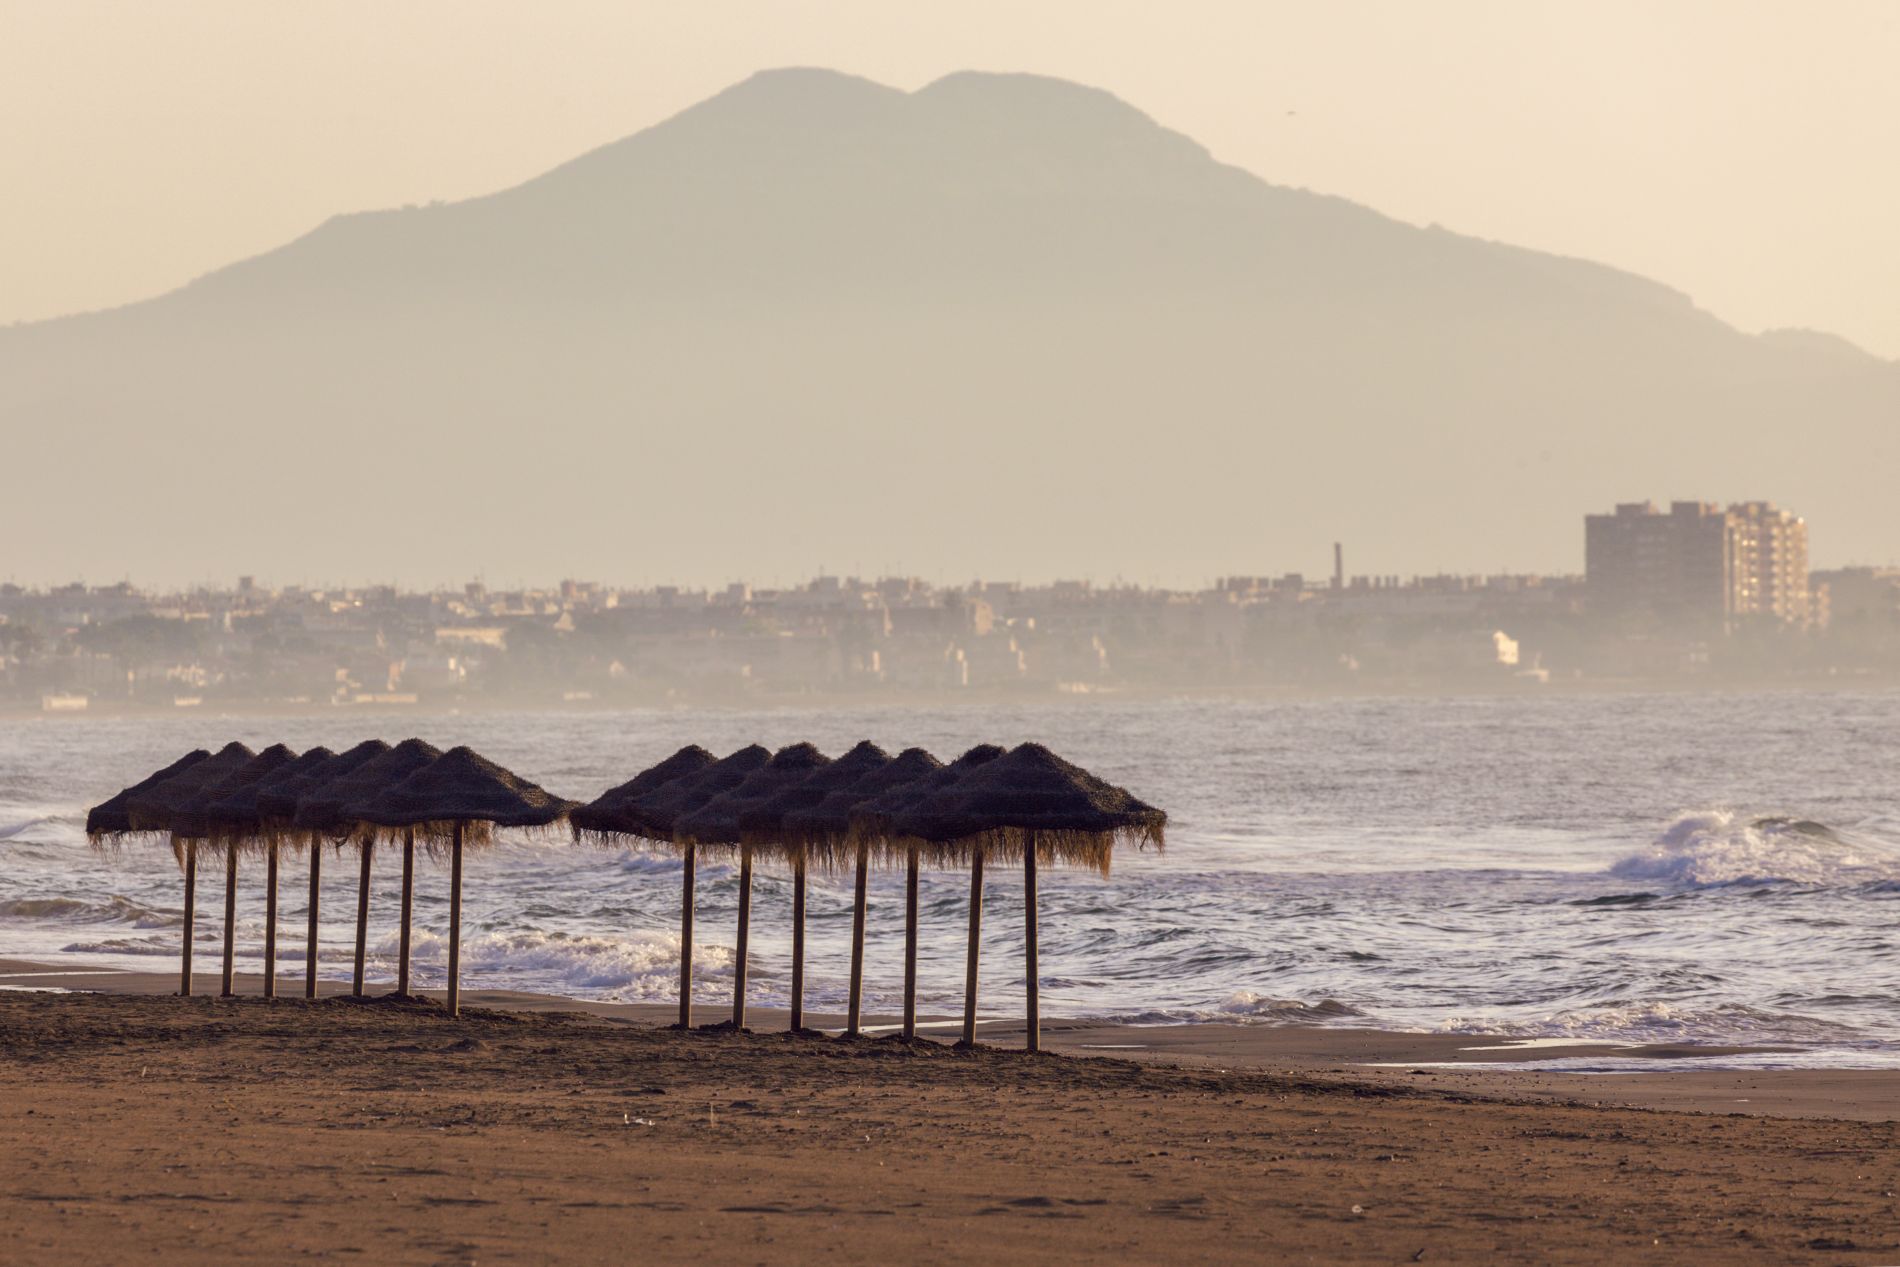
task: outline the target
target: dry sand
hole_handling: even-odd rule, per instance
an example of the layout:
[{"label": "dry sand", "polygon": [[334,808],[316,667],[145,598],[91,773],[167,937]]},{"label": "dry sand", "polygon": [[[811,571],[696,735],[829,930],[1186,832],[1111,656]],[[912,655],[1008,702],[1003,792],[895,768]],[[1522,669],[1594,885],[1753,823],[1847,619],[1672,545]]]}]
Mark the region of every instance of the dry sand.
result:
[{"label": "dry sand", "polygon": [[[23,1264],[339,1261],[364,1263],[911,1262],[1900,1262],[1900,1164],[1893,1121],[1729,1115],[1695,1114],[1552,1102],[1561,1089],[1485,1068],[1367,1071],[1348,1062],[1407,1049],[1454,1060],[1462,1040],[1335,1030],[1207,1029],[1126,1032],[1150,1062],[865,1041],[665,1032],[631,1009],[474,1010],[453,1021],[432,1003],[169,998],[157,993],[0,993],[0,1261]],[[1643,1076],[1714,1104],[1760,1076],[1681,1072]],[[1848,1109],[1878,1120],[1895,1075],[1850,1080]],[[1064,1027],[1060,1043],[1102,1049],[1115,1033]],[[1632,1079],[1581,1079],[1592,1100]]]}]

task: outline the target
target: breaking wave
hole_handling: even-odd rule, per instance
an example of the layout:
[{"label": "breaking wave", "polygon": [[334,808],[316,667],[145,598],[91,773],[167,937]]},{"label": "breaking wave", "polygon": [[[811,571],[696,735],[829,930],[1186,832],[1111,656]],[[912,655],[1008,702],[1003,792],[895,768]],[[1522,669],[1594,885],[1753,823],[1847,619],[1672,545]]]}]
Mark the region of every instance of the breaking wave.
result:
[{"label": "breaking wave", "polygon": [[[571,935],[533,931],[482,934],[464,940],[461,959],[466,980],[475,975],[508,982],[511,989],[582,989],[610,999],[669,999],[677,996],[680,941],[677,935],[656,933],[621,937]],[[412,962],[422,971],[446,971],[447,939],[432,931],[416,929],[412,945]],[[695,979],[732,976],[732,950],[719,945],[696,943],[694,950]],[[393,961],[399,951],[397,935],[389,934],[376,943],[376,957]]]},{"label": "breaking wave", "polygon": [[1453,1017],[1436,1026],[1438,1032],[1519,1038],[1555,1038],[1630,1044],[1693,1042],[1701,1044],[1848,1043],[1866,1037],[1851,1026],[1794,1013],[1777,1012],[1738,1004],[1697,1007],[1652,1001],[1566,1009],[1542,1017],[1511,1020]]},{"label": "breaking wave", "polygon": [[87,924],[119,924],[137,928],[172,928],[182,925],[182,916],[153,909],[119,896],[113,896],[102,902],[67,897],[0,899],[0,921]]},{"label": "breaking wave", "polygon": [[1364,1017],[1365,1013],[1344,1003],[1329,998],[1312,1004],[1301,1000],[1268,997],[1250,990],[1241,990],[1233,993],[1216,1006],[1207,1008],[1157,1009],[1098,1018],[1103,1022],[1133,1025],[1155,1025],[1206,1022],[1271,1025],[1313,1025]]},{"label": "breaking wave", "polygon": [[1622,879],[1699,888],[1741,884],[1788,883],[1816,887],[1848,887],[1900,878],[1900,858],[1887,849],[1850,842],[1822,823],[1779,817],[1756,817],[1725,810],[1709,810],[1681,815],[1649,847],[1614,864],[1609,872]]}]

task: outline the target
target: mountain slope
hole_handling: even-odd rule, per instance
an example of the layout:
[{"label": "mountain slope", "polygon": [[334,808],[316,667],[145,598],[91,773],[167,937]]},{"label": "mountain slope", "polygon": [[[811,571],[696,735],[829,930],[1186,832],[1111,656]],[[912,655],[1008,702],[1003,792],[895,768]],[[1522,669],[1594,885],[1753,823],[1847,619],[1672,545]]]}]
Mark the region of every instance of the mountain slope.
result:
[{"label": "mountain slope", "polygon": [[1035,76],[957,74],[909,94],[829,71],[765,72],[669,120],[501,193],[456,204],[340,216],[295,242],[142,305],[0,332],[0,416],[17,475],[0,515],[11,550],[0,575],[179,580],[244,571],[290,579],[596,576],[608,580],[796,577],[820,566],[999,576],[1084,573],[1178,580],[1321,565],[1334,538],[1377,571],[1579,568],[1581,513],[1635,497],[1777,498],[1812,518],[1819,557],[1892,557],[1898,546],[1881,474],[1900,465],[1900,368],[1813,333],[1743,336],[1666,287],[1601,266],[1404,225],[1345,201],[1261,182],[1102,92]]}]

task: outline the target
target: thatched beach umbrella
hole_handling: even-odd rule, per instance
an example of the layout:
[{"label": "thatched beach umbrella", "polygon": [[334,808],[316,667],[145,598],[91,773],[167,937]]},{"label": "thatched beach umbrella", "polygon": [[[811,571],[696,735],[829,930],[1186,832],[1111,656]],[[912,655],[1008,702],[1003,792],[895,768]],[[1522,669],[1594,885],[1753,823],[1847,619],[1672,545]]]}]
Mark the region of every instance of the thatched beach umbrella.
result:
[{"label": "thatched beach umbrella", "polygon": [[273,844],[285,839],[307,843],[310,867],[305,984],[305,998],[316,998],[318,977],[318,935],[320,904],[321,854],[317,834],[293,827],[300,800],[318,793],[330,783],[391,749],[383,740],[368,740],[326,761],[295,772],[287,767],[262,785],[256,796],[264,837]]},{"label": "thatched beach umbrella", "polygon": [[628,816],[636,805],[664,786],[715,764],[718,759],[699,745],[687,745],[666,759],[571,812],[568,820],[577,840],[589,838],[603,844],[616,844],[620,836],[641,834]]},{"label": "thatched beach umbrella", "polygon": [[[680,848],[683,864],[679,1029],[691,1029],[691,985],[694,901],[697,849],[691,841],[677,841],[672,831],[677,820],[737,785],[772,758],[770,751],[755,743],[693,771],[660,782],[645,794],[620,800],[612,814],[610,828],[592,827],[585,829],[597,835],[615,834],[635,837],[653,843]],[[598,824],[604,820],[588,812],[587,821]]]},{"label": "thatched beach umbrella", "polygon": [[784,747],[736,786],[689,813],[681,815],[674,824],[673,839],[695,846],[737,847],[740,859],[740,890],[737,920],[732,1028],[744,1029],[749,945],[749,922],[754,846],[747,842],[741,827],[741,815],[809,778],[813,773],[831,764],[831,760],[807,742]]},{"label": "thatched beach umbrella", "polygon": [[1107,875],[1116,843],[1163,848],[1166,814],[1036,744],[1027,742],[924,795],[888,826],[893,835],[925,841],[942,857],[969,860],[973,876],[971,933],[968,953],[963,1043],[973,1045],[982,869],[986,859],[1022,860],[1025,878],[1027,1047],[1039,1051],[1037,936],[1037,869],[1039,861],[1085,866]]},{"label": "thatched beach umbrella", "polygon": [[206,811],[209,839],[230,848],[249,846],[264,848],[267,860],[267,881],[264,984],[263,997],[275,998],[277,913],[280,839],[268,825],[259,801],[265,792],[333,762],[336,754],[321,745],[275,767],[261,777],[214,801]]},{"label": "thatched beach umbrella", "polygon": [[[571,812],[569,818],[576,840],[587,839],[602,845],[614,845],[627,836],[649,837],[642,827],[646,820],[638,808],[664,788],[696,775],[717,763],[718,759],[698,745],[687,745],[665,760]],[[694,896],[694,869],[689,851],[683,870],[681,934],[681,1029],[690,1027],[692,935]]]},{"label": "thatched beach umbrella", "polygon": [[89,841],[97,847],[135,832],[127,806],[131,799],[172,778],[191,766],[210,757],[211,753],[205,749],[196,749],[120,792],[89,811],[85,828]]},{"label": "thatched beach umbrella", "polygon": [[421,739],[407,739],[327,782],[299,800],[292,822],[294,828],[332,837],[340,846],[354,838],[361,854],[352,993],[356,998],[364,994],[367,928],[375,834],[358,831],[358,821],[344,812],[345,806],[361,801],[404,779],[444,755]]},{"label": "thatched beach umbrella", "polygon": [[[848,787],[832,792],[812,808],[787,812],[780,824],[780,836],[803,855],[818,858],[833,871],[848,857],[856,866],[852,960],[846,1033],[857,1034],[861,1015],[863,944],[866,909],[866,879],[872,840],[853,829],[853,818],[861,808],[943,769],[942,763],[924,749],[912,747]],[[916,957],[918,936],[918,857],[915,848],[907,851],[906,935],[903,1036],[914,1038]]]},{"label": "thatched beach umbrella", "polygon": [[[862,741],[837,760],[813,769],[806,777],[738,814],[742,839],[749,845],[781,849],[790,857],[794,869],[793,948],[789,1028],[795,1032],[803,1030],[804,939],[808,863],[812,852],[806,840],[793,838],[784,828],[787,815],[815,809],[829,796],[847,791],[892,762],[891,756],[869,740]],[[854,981],[861,961],[861,935],[854,948]],[[857,1020],[854,1009],[850,1029],[855,1033]],[[820,857],[821,866],[831,862],[829,855]],[[860,913],[863,893],[860,883]],[[851,995],[855,1006],[856,989]]]},{"label": "thatched beach umbrella", "polygon": [[[199,793],[234,773],[257,755],[242,743],[231,743],[203,760],[190,763],[173,776],[130,792],[122,802],[122,811],[129,826],[129,834],[158,834],[170,832],[174,815],[183,816]],[[195,918],[196,840],[189,836],[172,838],[173,850],[184,868],[185,896],[182,936],[181,995],[189,996],[193,993],[192,958]]]},{"label": "thatched beach umbrella", "polygon": [[[88,840],[95,849],[140,832],[134,825],[129,809],[130,802],[182,773],[189,768],[210,758],[212,754],[207,749],[196,749],[120,792],[89,811],[86,824]],[[181,992],[188,995],[191,991],[190,954],[190,929],[195,896],[195,864],[187,870],[186,881],[184,967]]]},{"label": "thatched beach umbrella", "polygon": [[403,976],[407,975],[407,923],[414,840],[419,834],[430,847],[449,845],[452,863],[447,1003],[451,1016],[459,1012],[459,961],[462,863],[465,844],[487,844],[493,827],[544,829],[560,823],[579,803],[559,798],[465,747],[457,747],[418,769],[406,779],[345,807],[342,814],[386,837],[400,831],[405,842],[405,878]]},{"label": "thatched beach umbrella", "polygon": [[[1005,749],[986,744],[972,747],[950,764],[918,769],[913,778],[894,783],[884,791],[859,803],[849,812],[850,838],[861,859],[875,846],[888,854],[902,850],[907,864],[907,916],[904,1038],[915,1037],[915,966],[917,935],[917,880],[920,856],[927,853],[932,861],[945,860],[939,847],[901,829],[897,823],[920,801],[942,793],[981,766],[1005,756]],[[982,878],[980,866],[973,871],[969,933],[973,946],[980,931]],[[966,984],[966,1011],[974,1007],[975,983],[973,967]]]},{"label": "thatched beach umbrella", "polygon": [[235,837],[214,835],[211,807],[218,802],[247,788],[295,759],[297,754],[285,745],[276,744],[265,748],[231,775],[203,789],[189,800],[185,807],[174,819],[173,837],[183,834],[202,842],[213,852],[221,850],[225,858],[225,899],[221,997],[233,995],[237,878],[237,866],[241,841]]}]

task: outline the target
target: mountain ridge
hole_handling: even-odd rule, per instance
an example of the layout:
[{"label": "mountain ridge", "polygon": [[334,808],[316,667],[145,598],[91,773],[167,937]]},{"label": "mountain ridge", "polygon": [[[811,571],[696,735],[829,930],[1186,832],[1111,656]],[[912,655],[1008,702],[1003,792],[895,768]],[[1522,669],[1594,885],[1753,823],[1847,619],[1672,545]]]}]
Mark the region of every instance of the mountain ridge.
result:
[{"label": "mountain ridge", "polygon": [[[88,470],[100,499],[75,530],[74,560],[108,575],[176,566],[138,539],[140,493],[156,483],[175,496],[208,479],[232,514],[268,515],[284,502],[340,508],[409,530],[402,580],[445,580],[481,569],[538,574],[553,557],[596,576],[795,574],[858,549],[870,525],[918,570],[1204,576],[1295,567],[1347,537],[1383,570],[1576,570],[1583,511],[1636,496],[1778,497],[1835,528],[1847,553],[1891,552],[1876,485],[1858,474],[1895,451],[1900,368],[1828,334],[1738,331],[1671,287],[1610,266],[1408,224],[1335,196],[1269,184],[1105,92],[1040,76],[958,72],[909,93],[834,71],[764,71],[653,126],[472,200],[336,216],[288,243],[136,304],[0,330],[0,415],[21,423],[21,452],[48,470]],[[565,520],[472,524],[460,539],[423,532],[429,515],[400,497],[378,505],[374,483],[435,468],[455,487],[503,486],[529,420],[533,438],[578,490]],[[698,489],[723,488],[740,520],[630,560],[612,547],[641,516],[612,497],[615,466],[651,473],[644,506],[693,521]],[[180,539],[219,570],[270,573],[273,556],[326,576],[348,571],[315,540],[268,520],[238,543],[193,526]],[[959,505],[972,487],[1009,498],[1013,523],[967,522],[953,544],[910,512]],[[1051,471],[1098,491],[1140,489],[1153,523],[1083,517]],[[388,575],[388,545],[346,517],[327,546],[371,575]],[[57,501],[29,490],[0,508],[0,531],[59,514]],[[1251,508],[1246,470],[1305,472]],[[1796,427],[1814,456],[1811,470],[1774,453]],[[1437,512],[1450,497],[1470,522]]]}]

